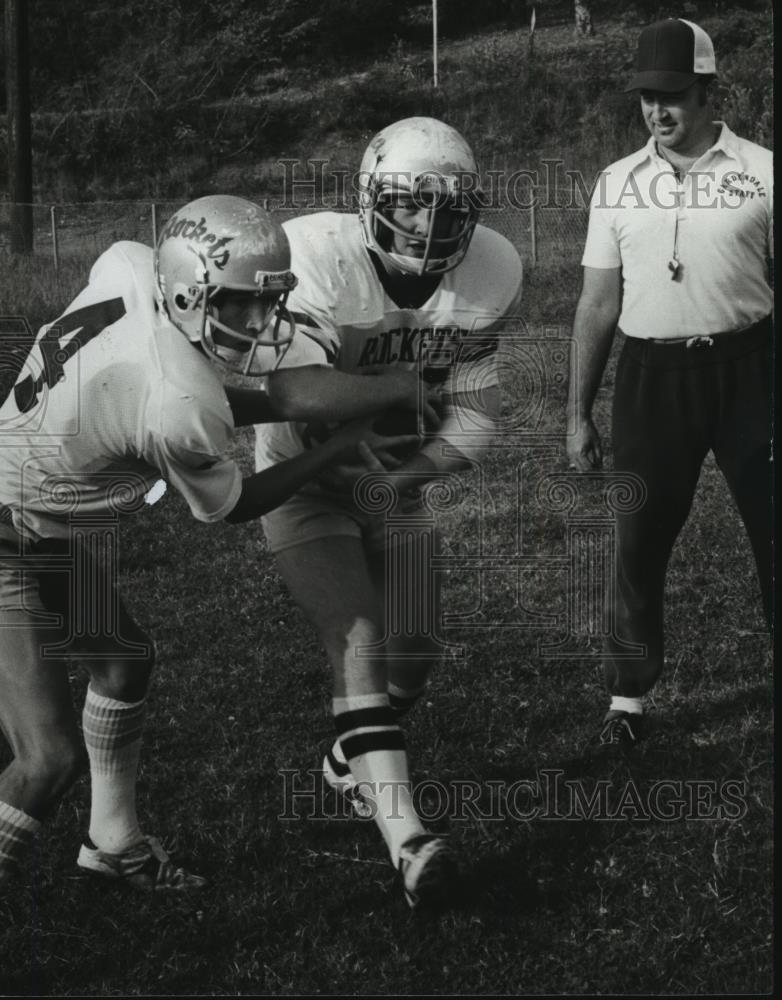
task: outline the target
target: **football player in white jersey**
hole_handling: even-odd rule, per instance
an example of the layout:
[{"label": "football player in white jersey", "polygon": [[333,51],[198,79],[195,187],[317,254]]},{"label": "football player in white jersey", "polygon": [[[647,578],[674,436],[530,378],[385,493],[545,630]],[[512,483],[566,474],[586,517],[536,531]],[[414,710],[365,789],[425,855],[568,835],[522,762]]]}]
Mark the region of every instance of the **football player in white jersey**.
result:
[{"label": "football player in white jersey", "polygon": [[[218,367],[261,376],[277,365],[296,332],[285,302],[295,284],[288,241],[280,225],[256,205],[239,198],[213,196],[194,201],[175,214],[162,233],[156,250],[128,242],[115,244],[94,264],[88,285],[55,322],[41,329],[22,374],[0,409],[0,724],[15,756],[0,776],[0,884],[11,874],[43,820],[83,768],[85,742],[92,792],[89,834],[78,855],[79,867],[145,889],[198,889],[206,880],[175,866],[155,838],[143,834],[136,815],[135,788],[147,687],[153,664],[153,644],[127,612],[115,588],[114,548],[104,540],[115,536],[117,516],[143,508],[146,495],[161,477],[180,491],[197,520],[243,522],[268,511],[331,462],[349,462],[383,440],[365,423],[353,422],[319,448],[245,478],[227,453],[236,425],[285,416],[360,416],[377,410],[379,396],[414,409],[419,405],[418,381],[345,376],[322,367],[279,374],[289,409],[277,412],[261,390],[226,390]],[[80,659],[91,674],[83,714],[83,742],[72,706],[66,663],[68,657]]]},{"label": "football player in white jersey", "polygon": [[[518,253],[504,237],[478,224],[480,202],[479,177],[474,156],[461,134],[440,120],[418,117],[391,124],[371,140],[359,169],[360,214],[318,213],[284,223],[299,281],[288,302],[299,328],[311,334],[294,344],[283,366],[319,359],[346,373],[386,368],[418,371],[422,379],[441,383],[443,405],[439,430],[388,472],[387,485],[396,490],[406,509],[416,506],[411,498],[428,479],[470,468],[494,433],[499,404],[496,353],[501,329],[520,304],[522,269]],[[422,693],[439,651],[433,634],[395,635],[386,629],[386,612],[401,596],[385,593],[388,543],[384,515],[370,513],[354,495],[349,470],[315,480],[263,519],[265,533],[291,594],[317,630],[333,669],[333,710],[338,738],[322,763],[326,780],[349,798],[358,814],[372,815],[381,830],[410,906],[442,901],[457,869],[446,839],[426,832],[414,808],[400,719]],[[290,423],[256,427],[256,467],[263,470],[328,438],[331,427]],[[437,576],[425,582],[427,593],[406,593],[406,600],[421,606],[430,602],[438,619],[439,592]],[[415,534],[413,517],[407,548],[426,542]],[[396,557],[409,566],[416,556],[396,550]],[[370,658],[365,651],[371,646],[383,652]]]}]

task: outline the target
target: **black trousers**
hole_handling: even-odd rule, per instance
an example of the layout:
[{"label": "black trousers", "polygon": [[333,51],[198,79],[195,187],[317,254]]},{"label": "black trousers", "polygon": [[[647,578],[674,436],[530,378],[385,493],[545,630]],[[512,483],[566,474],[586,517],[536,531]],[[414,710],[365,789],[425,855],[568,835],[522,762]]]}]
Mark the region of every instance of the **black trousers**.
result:
[{"label": "black trousers", "polygon": [[[662,344],[626,337],[617,368],[612,425],[615,470],[637,474],[646,485],[646,501],[636,511],[617,515],[614,589],[616,636],[607,638],[604,654],[605,679],[610,694],[637,697],[651,689],[663,667],[663,593],[666,572],[673,545],[689,513],[703,461],[711,449],[733,495],[749,537],[756,562],[766,617],[770,624],[772,609],[772,504],[773,466],[771,460],[772,408],[772,325],[770,316],[749,329],[713,337],[713,345]],[[629,658],[622,641],[645,646],[644,656]]]}]

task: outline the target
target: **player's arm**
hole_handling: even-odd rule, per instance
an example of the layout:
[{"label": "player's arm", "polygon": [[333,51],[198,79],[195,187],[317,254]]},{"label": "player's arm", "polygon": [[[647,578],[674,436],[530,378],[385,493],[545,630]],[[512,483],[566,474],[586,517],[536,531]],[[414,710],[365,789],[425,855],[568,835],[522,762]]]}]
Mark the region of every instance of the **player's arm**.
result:
[{"label": "player's arm", "polygon": [[328,466],[355,461],[376,448],[391,446],[409,446],[418,439],[413,435],[400,435],[391,440],[378,434],[371,429],[371,421],[358,421],[351,422],[338,430],[325,442],[319,446],[243,479],[240,493],[237,503],[224,519],[229,523],[241,523],[258,517],[277,507]]},{"label": "player's arm", "polygon": [[[390,406],[415,412],[419,403],[419,387],[416,373],[391,370],[379,374],[369,383],[365,375],[349,375],[324,366],[309,366],[272,374],[268,378],[273,387],[272,392],[225,385],[225,391],[236,427],[291,420],[304,422],[315,421],[343,421],[370,415]],[[433,427],[437,419],[430,400],[436,401],[437,392],[424,388],[420,402],[427,424]]]},{"label": "player's arm", "polygon": [[385,409],[396,408],[417,412],[421,407],[427,425],[437,426],[439,417],[429,401],[437,398],[437,389],[421,388],[417,373],[390,367],[378,373],[356,375],[345,373],[324,365],[310,365],[303,367],[277,370],[267,378],[267,389],[271,407],[278,420],[340,422],[375,414]]},{"label": "player's arm", "polygon": [[599,434],[592,421],[592,408],[608,359],[621,309],[622,285],[621,268],[597,268],[585,266],[583,270],[583,284],[574,319],[569,381],[568,406],[568,427],[572,430],[567,439],[568,460],[579,472],[602,466],[602,448]]},{"label": "player's arm", "polygon": [[276,411],[265,391],[225,385],[224,389],[231,409],[235,426],[240,427],[277,421],[282,419]]}]

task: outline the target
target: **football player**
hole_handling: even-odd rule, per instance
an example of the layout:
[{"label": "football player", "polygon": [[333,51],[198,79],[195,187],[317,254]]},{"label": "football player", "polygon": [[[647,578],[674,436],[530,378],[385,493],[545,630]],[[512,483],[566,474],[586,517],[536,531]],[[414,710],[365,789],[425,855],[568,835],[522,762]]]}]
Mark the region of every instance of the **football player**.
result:
[{"label": "football player", "polygon": [[[112,552],[97,551],[119,514],[138,510],[160,476],[182,494],[197,520],[243,522],[268,511],[331,462],[346,462],[381,440],[366,423],[351,422],[322,446],[245,478],[227,453],[237,424],[282,416],[361,416],[386,403],[416,408],[419,404],[418,380],[346,377],[322,367],[281,374],[288,408],[277,413],[263,392],[248,389],[226,392],[219,368],[260,376],[276,365],[293,340],[295,328],[285,302],[295,285],[287,236],[267,212],[242,199],[214,195],[191,203],[177,212],[162,232],[156,251],[130,241],[113,245],[93,266],[88,285],[55,322],[40,331],[25,368],[0,410],[0,719],[14,758],[0,776],[0,883],[9,877],[41,823],[83,768],[85,746],[91,777],[91,812],[88,835],[78,855],[79,867],[145,889],[198,890],[205,879],[175,866],[156,839],[143,833],[136,814],[135,788],[147,689],[154,658],[153,643],[131,617],[116,591]],[[72,707],[66,660],[78,657],[91,675],[83,712],[83,742]]]},{"label": "football player", "polygon": [[[294,344],[283,366],[309,362],[313,356],[345,373],[384,369],[418,371],[423,379],[441,384],[443,409],[440,429],[386,474],[410,518],[404,549],[394,553],[407,566],[424,538],[416,537],[415,496],[428,479],[470,468],[493,435],[499,404],[496,358],[498,338],[507,318],[514,315],[520,302],[522,269],[518,253],[503,236],[478,224],[481,197],[476,161],[465,139],[451,126],[433,118],[415,117],[387,126],[370,141],[359,170],[359,215],[323,212],[285,222],[299,281],[288,302],[301,330],[310,333]],[[384,516],[367,511],[354,497],[350,469],[312,481],[262,521],[284,581],[323,642],[333,671],[333,713],[338,736],[322,764],[326,781],[350,798],[358,813],[375,817],[411,906],[442,900],[457,869],[447,840],[426,831],[414,809],[401,719],[423,692],[439,650],[432,634],[386,635],[386,613],[402,596],[386,593],[387,542]],[[308,451],[316,441],[328,439],[329,427],[292,422],[256,427],[256,466],[259,470]],[[426,591],[404,594],[408,603],[432,606],[438,621],[439,581],[436,575],[425,583]],[[389,414],[389,427],[401,429],[405,422]],[[379,656],[367,657],[368,647],[383,649]]]}]

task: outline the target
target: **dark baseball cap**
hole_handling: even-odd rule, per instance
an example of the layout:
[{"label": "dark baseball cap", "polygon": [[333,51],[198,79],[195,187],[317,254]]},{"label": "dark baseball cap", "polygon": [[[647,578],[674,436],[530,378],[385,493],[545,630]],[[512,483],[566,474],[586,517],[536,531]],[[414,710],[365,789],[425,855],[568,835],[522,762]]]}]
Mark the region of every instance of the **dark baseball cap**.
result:
[{"label": "dark baseball cap", "polygon": [[696,24],[682,19],[671,18],[654,23],[643,30],[639,37],[636,61],[636,72],[624,91],[645,90],[668,92],[680,91],[691,86],[699,77],[716,75],[716,65],[713,44],[708,34]]}]

